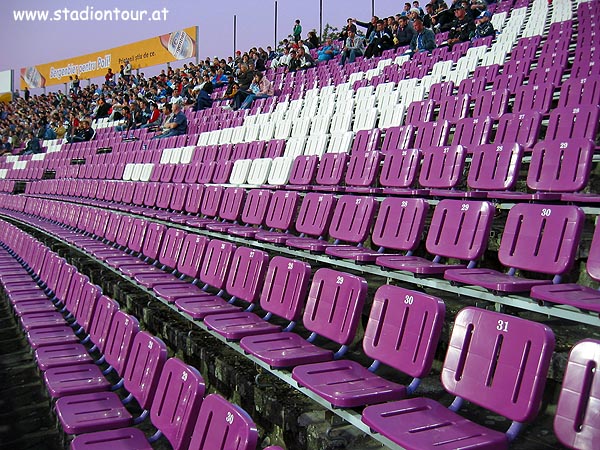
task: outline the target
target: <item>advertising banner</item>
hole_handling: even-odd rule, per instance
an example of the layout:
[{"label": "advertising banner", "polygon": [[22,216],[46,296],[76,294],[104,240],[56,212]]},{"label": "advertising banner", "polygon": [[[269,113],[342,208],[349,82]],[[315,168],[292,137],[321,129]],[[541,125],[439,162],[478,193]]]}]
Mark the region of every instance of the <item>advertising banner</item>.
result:
[{"label": "advertising banner", "polygon": [[31,88],[41,88],[68,82],[70,77],[77,75],[80,79],[87,79],[106,75],[108,67],[113,68],[113,72],[118,73],[122,64],[123,66],[128,59],[133,69],[142,68],[195,57],[197,53],[197,27],[190,27],[159,36],[102,51],[92,53],[59,61],[24,68],[20,70],[21,90],[27,85]]}]

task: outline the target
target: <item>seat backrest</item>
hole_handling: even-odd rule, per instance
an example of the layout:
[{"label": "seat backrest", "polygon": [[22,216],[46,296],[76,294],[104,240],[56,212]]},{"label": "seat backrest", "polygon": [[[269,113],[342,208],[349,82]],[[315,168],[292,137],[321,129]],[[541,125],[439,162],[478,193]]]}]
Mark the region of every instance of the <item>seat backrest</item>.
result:
[{"label": "seat backrest", "polygon": [[335,197],[331,194],[324,194],[312,192],[305,195],[299,210],[295,225],[296,231],[312,236],[322,236],[328,228],[330,223],[332,213],[334,209],[336,201]]},{"label": "seat backrest", "polygon": [[452,188],[456,186],[461,179],[463,172],[466,155],[466,150],[460,145],[454,145],[447,147],[432,147],[422,149],[423,159],[422,167],[419,176],[419,182],[421,186],[429,188]]},{"label": "seat backrest", "polygon": [[433,363],[438,343],[444,323],[445,313],[445,304],[440,298],[397,286],[383,285],[377,289],[374,296],[370,314],[363,339],[363,348],[366,355],[413,377],[420,378],[428,374]]},{"label": "seat backrest", "polygon": [[[134,218],[131,224],[130,231],[127,241],[126,246],[131,250],[135,252],[142,252],[145,239],[146,231],[149,222],[143,219]],[[124,220],[121,222],[124,223]]]},{"label": "seat backrest", "polygon": [[487,246],[490,231],[495,210],[492,204],[488,202],[445,199],[439,202],[435,209],[427,236],[426,243],[427,250],[432,254],[461,260],[474,261],[481,257]]},{"label": "seat backrest", "polygon": [[218,184],[224,184],[228,182],[230,178],[231,173],[233,169],[234,162],[229,160],[222,159],[217,162],[213,173],[212,182]]},{"label": "seat backrest", "polygon": [[179,212],[183,211],[187,196],[188,192],[188,184],[182,183],[173,184],[171,200],[168,209],[169,209],[175,212]]},{"label": "seat backrest", "polygon": [[582,78],[574,77],[572,76],[561,85],[558,107],[576,107],[583,104],[594,105],[600,104],[600,76],[596,75]]},{"label": "seat backrest", "polygon": [[165,225],[154,222],[148,222],[146,226],[146,231],[143,243],[142,250],[143,255],[149,258],[154,259],[158,259],[159,252],[162,246],[162,241],[167,228]]},{"label": "seat backrest", "polygon": [[109,334],[112,320],[115,312],[119,310],[119,306],[116,301],[104,295],[99,297],[97,302],[94,317],[89,332],[91,339],[101,352],[104,352]]},{"label": "seat backrest", "polygon": [[413,146],[415,130],[414,125],[405,125],[396,127],[388,128],[385,134],[380,152],[387,153],[403,149],[408,149]]},{"label": "seat backrest", "polygon": [[266,274],[260,299],[261,308],[268,312],[291,321],[295,321],[299,318],[306,299],[306,293],[309,283],[309,279],[311,271],[310,265],[304,262],[280,256],[275,256],[270,262]]},{"label": "seat backrest", "polygon": [[422,122],[429,122],[433,119],[433,115],[436,104],[434,100],[423,100],[421,101],[413,101],[408,107],[406,114],[405,120],[405,124],[419,125]]},{"label": "seat backrest", "polygon": [[217,216],[225,188],[221,186],[212,185],[204,187],[204,192],[202,197],[202,201],[200,209],[201,214],[207,217],[213,218]]},{"label": "seat backrest", "polygon": [[317,155],[300,155],[295,158],[293,162],[289,179],[289,185],[299,185],[304,186],[313,184],[317,169],[319,158]]},{"label": "seat backrest", "polygon": [[242,409],[236,405],[229,402],[217,394],[210,394],[203,401],[193,429],[189,450],[255,450],[258,440],[258,430],[249,415]]},{"label": "seat backrest", "polygon": [[[224,190],[222,201],[220,205],[219,214],[220,219],[226,220],[232,222],[239,220],[241,214],[244,201],[246,197],[246,193],[245,189],[237,187],[229,187]],[[209,192],[210,188],[208,188]]]},{"label": "seat backrest", "polygon": [[161,247],[159,252],[158,259],[160,263],[170,268],[176,268],[179,259],[183,241],[187,234],[185,231],[180,229],[171,227],[167,229],[164,234]]},{"label": "seat backrest", "polygon": [[283,156],[285,148],[286,142],[284,139],[273,139],[268,141],[265,152],[265,157],[272,158]]},{"label": "seat backrest", "polygon": [[295,218],[297,206],[299,200],[299,196],[297,192],[283,191],[276,191],[272,196],[270,204],[265,219],[265,225],[270,228],[283,230],[287,230],[291,227],[293,219]]},{"label": "seat backrest", "polygon": [[542,114],[548,113],[552,105],[554,90],[554,86],[551,84],[538,85],[528,84],[523,86],[518,87],[515,93],[515,98],[512,110],[517,113],[521,112],[536,111]]},{"label": "seat backrest", "polygon": [[336,186],[340,185],[345,173],[348,159],[348,155],[345,153],[325,153],[321,158],[316,177],[316,183],[321,185],[332,186]]},{"label": "seat backrest", "polygon": [[488,116],[494,119],[498,119],[503,114],[507,111],[509,98],[510,98],[510,93],[508,89],[500,89],[498,90],[483,91],[476,97],[473,112],[473,117],[481,117]]},{"label": "seat backrest", "polygon": [[124,379],[124,384],[127,391],[133,395],[143,409],[149,409],[155,394],[159,379],[163,366],[167,359],[167,348],[164,342],[160,339],[145,331],[136,333],[125,370]]},{"label": "seat backrest", "polygon": [[447,145],[450,128],[450,123],[446,120],[440,120],[430,123],[423,123],[417,126],[416,136],[414,143],[414,148],[423,149]]},{"label": "seat backrest", "polygon": [[329,228],[329,234],[332,238],[344,241],[358,244],[363,242],[366,238],[371,226],[375,212],[376,201],[373,196],[363,197],[348,195],[342,195],[338,200],[333,214]]},{"label": "seat backrest", "polygon": [[139,330],[139,323],[136,318],[119,310],[115,312],[111,324],[110,330],[107,339],[104,355],[107,361],[115,370],[122,377],[128,360],[134,339]]},{"label": "seat backrest", "polygon": [[494,122],[491,117],[485,116],[486,117],[466,118],[460,119],[456,124],[452,141],[452,143],[461,145],[469,151],[473,151],[477,146],[488,143]]},{"label": "seat backrest", "polygon": [[199,275],[200,280],[204,283],[218,289],[223,289],[225,285],[232,257],[236,248],[234,244],[229,242],[213,239],[206,245],[205,255],[200,268]]},{"label": "seat backrest", "polygon": [[232,259],[226,286],[226,290],[229,295],[242,299],[248,302],[254,302],[258,300],[260,295],[260,288],[262,285],[269,258],[268,253],[242,246],[236,249]]},{"label": "seat backrest", "polygon": [[171,358],[165,363],[156,389],[156,393],[151,408],[151,420],[155,427],[159,429],[171,444],[174,450],[188,449],[197,416],[202,402],[205,389],[205,384],[203,378],[197,370],[176,358]]},{"label": "seat backrest", "polygon": [[381,186],[399,188],[410,188],[415,182],[422,157],[422,152],[418,149],[408,149],[386,153],[379,179]]},{"label": "seat backrest", "polygon": [[586,339],[579,342],[571,349],[568,360],[554,419],[554,432],[561,443],[570,448],[589,449],[595,448],[600,435],[600,417],[597,413],[596,406],[600,400],[600,377],[597,369],[600,364],[600,341],[592,339]]},{"label": "seat backrest", "polygon": [[531,112],[526,112],[506,114],[500,117],[494,140],[494,144],[517,143],[521,145],[525,148],[532,148],[539,138],[542,120],[542,115],[538,112],[533,111]]},{"label": "seat backrest", "polygon": [[206,246],[208,242],[208,237],[190,233],[185,235],[181,246],[181,250],[177,265],[177,269],[179,272],[192,278],[197,278],[198,276],[200,266],[202,263]]},{"label": "seat backrest", "polygon": [[588,182],[594,151],[594,144],[590,139],[572,138],[565,140],[546,140],[538,142],[533,149],[527,177],[527,184],[530,189],[542,191],[567,192],[575,192],[585,188]]},{"label": "seat backrest", "polygon": [[557,275],[563,274],[572,267],[576,250],[577,250],[584,220],[584,212],[576,206],[565,205],[518,204],[511,208],[507,218],[498,253],[499,261],[506,266],[529,271]]},{"label": "seat backrest", "polygon": [[353,153],[350,157],[347,170],[345,177],[345,184],[348,186],[356,186],[367,187],[373,185],[379,170],[379,168],[382,157],[381,153],[378,151],[365,151]]},{"label": "seat backrest", "polygon": [[537,413],[542,399],[547,373],[555,343],[554,336],[550,328],[543,324],[475,307],[466,307],[457,314],[450,339],[441,377],[445,389],[452,394],[518,422],[527,422],[533,419]]},{"label": "seat backrest", "polygon": [[596,104],[592,105],[580,105],[561,108],[557,108],[551,111],[548,126],[545,137],[545,139],[550,139],[565,140],[573,138],[584,138],[594,140],[599,129],[600,115],[600,106]]},{"label": "seat backrest", "polygon": [[251,225],[261,225],[263,222],[267,213],[271,196],[271,191],[264,189],[252,189],[247,194],[241,215],[241,219],[243,223]]},{"label": "seat backrest", "polygon": [[362,310],[365,302],[368,286],[365,278],[327,268],[321,268],[314,274],[303,317],[303,325],[310,331],[333,341],[341,345],[348,345],[352,342],[362,314]]},{"label": "seat backrest", "polygon": [[599,282],[600,278],[600,227],[597,223],[594,234],[589,251],[586,265],[587,271],[591,278]]},{"label": "seat backrest", "polygon": [[467,179],[467,183],[470,188],[476,190],[509,190],[514,188],[520,170],[523,153],[523,147],[517,143],[511,144],[508,143],[504,144],[487,144],[474,146],[471,150],[472,158]]},{"label": "seat backrest", "polygon": [[381,131],[377,128],[374,128],[366,130],[361,130],[356,133],[352,146],[351,153],[353,155],[359,152],[370,152],[378,150],[381,143]]},{"label": "seat backrest", "polygon": [[467,117],[470,107],[471,98],[469,94],[463,94],[461,95],[451,96],[441,99],[440,108],[438,115],[438,121],[445,120],[451,123],[455,123],[461,119]]}]

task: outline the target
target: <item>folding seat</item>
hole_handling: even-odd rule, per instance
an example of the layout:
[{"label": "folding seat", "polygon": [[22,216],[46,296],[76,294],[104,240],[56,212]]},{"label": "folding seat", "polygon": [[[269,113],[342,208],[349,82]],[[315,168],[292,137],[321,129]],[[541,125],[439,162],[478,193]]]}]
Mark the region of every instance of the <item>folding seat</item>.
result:
[{"label": "folding seat", "polygon": [[[150,409],[150,416],[152,424],[161,432],[155,436],[164,435],[174,450],[181,450],[188,449],[205,390],[204,380],[196,369],[185,364],[180,359],[170,358],[164,365]],[[151,450],[152,446],[146,437],[143,431],[137,428],[121,428],[113,430],[85,433],[77,436],[71,443],[71,450],[100,450],[108,447],[121,448],[135,448],[141,450]]]},{"label": "folding seat", "polygon": [[233,161],[225,160],[221,160],[216,163],[214,170],[212,179],[212,183],[217,184],[224,184],[228,183],[233,169],[234,164]]},{"label": "folding seat", "polygon": [[506,89],[510,92],[515,92],[516,88],[522,85],[525,77],[524,73],[520,72],[509,74],[504,73],[498,76],[494,80],[492,90],[495,91]]},{"label": "folding seat", "polygon": [[445,263],[441,262],[443,258],[464,261],[468,261],[468,267],[473,268],[486,249],[495,208],[489,202],[483,202],[452,200],[445,199],[436,206],[425,244],[428,252],[434,256],[433,260],[415,256],[389,255],[377,257],[376,264],[389,269],[407,271],[419,276],[433,276],[443,274],[446,270],[467,267],[464,263]]},{"label": "folding seat", "polygon": [[445,99],[452,96],[454,91],[454,82],[450,81],[435,83],[431,86],[429,92],[428,99],[433,100],[439,103],[440,102]]},{"label": "folding seat", "polygon": [[[55,411],[64,431],[69,434],[77,434],[94,432],[114,428],[129,426],[137,423],[117,394],[113,392],[98,392],[92,393],[66,396],[58,399],[55,405]],[[167,349],[165,344],[159,339],[146,332],[138,332],[134,338],[123,378],[123,384],[129,395],[128,400],[135,399],[143,411],[140,420],[144,418],[152,402],[161,372],[167,357]],[[102,414],[97,413],[102,410]]]},{"label": "folding seat", "polygon": [[599,381],[595,368],[600,364],[600,341],[592,339],[584,339],[576,344],[570,351],[554,418],[554,432],[559,441],[568,448],[590,449],[595,447],[600,431],[600,425],[598,421],[598,417],[594,412],[594,407],[598,397],[597,393]]},{"label": "folding seat", "polygon": [[[247,247],[238,247],[231,258],[231,264],[228,259],[226,263],[231,266],[228,273],[223,272],[222,277],[227,277],[226,285],[220,275],[216,278],[216,282],[206,278],[211,286],[216,287],[215,284],[221,284],[221,290],[215,295],[196,289],[191,293],[179,294],[175,301],[176,306],[195,320],[203,320],[207,315],[237,313],[242,310],[242,306],[238,306],[240,300],[245,301],[247,311],[253,310],[260,293],[260,287],[263,281],[269,258],[267,253]],[[212,249],[210,243],[207,250],[207,257],[213,258],[208,262],[212,267],[220,261],[210,253]],[[222,298],[224,291],[231,297],[228,301]],[[172,296],[175,291],[170,291]]]},{"label": "folding seat", "polygon": [[[314,236],[320,236],[324,235],[329,226],[336,199],[332,194],[327,194],[308,192],[304,197],[297,215],[296,221],[294,227],[297,232],[305,235]],[[279,225],[288,225],[284,228],[278,225],[277,229],[286,231],[270,231],[260,232],[255,235],[255,238],[260,241],[278,244],[285,244],[287,240],[296,236],[289,232],[290,222],[285,220]],[[286,219],[291,215],[293,216],[293,211],[288,210],[285,216]],[[267,224],[269,224],[269,215],[267,218]]]},{"label": "folding seat", "polygon": [[259,186],[264,185],[267,181],[271,169],[271,165],[273,160],[270,158],[260,158],[253,160],[247,176],[247,184],[254,186]]},{"label": "folding seat", "polygon": [[208,186],[205,189],[200,210],[201,217],[192,218],[185,221],[186,225],[198,228],[204,228],[208,224],[218,224],[218,219],[224,215],[228,217],[233,216],[238,217],[245,194],[243,189],[234,187],[224,188],[221,186]]},{"label": "folding seat", "polygon": [[[377,121],[378,116],[378,112],[377,108],[373,107],[371,108],[358,110],[355,115],[354,120],[352,127],[352,131],[356,133],[362,130],[370,130],[375,128]],[[373,96],[373,102],[375,99]]]},{"label": "folding seat", "polygon": [[444,119],[439,119],[438,121],[429,123],[422,123],[416,126],[416,133],[413,145],[415,148],[424,149],[447,145],[448,138],[450,130],[450,122]]},{"label": "folding seat", "polygon": [[[291,331],[291,326],[281,332],[281,328],[255,316],[245,315],[209,316],[204,320],[208,327],[231,340],[241,339],[240,346],[247,352],[267,363],[272,367],[280,368],[329,361],[343,356],[353,340],[361,316],[367,293],[367,283],[363,278],[323,267],[315,273],[308,295],[303,317],[303,325],[312,335],[307,339]],[[276,293],[269,296],[275,298],[261,298],[261,308],[294,321],[299,314],[299,308],[283,308],[276,302],[281,294],[277,288]],[[336,353],[312,343],[319,335],[332,343],[340,346]],[[268,272],[263,295],[279,285],[274,283],[282,271],[280,268],[275,277]],[[243,326],[244,320],[254,326]]]},{"label": "folding seat", "polygon": [[248,175],[253,162],[252,160],[248,159],[239,159],[234,162],[232,171],[231,172],[229,180],[229,184],[234,185],[241,185],[246,184]]},{"label": "folding seat", "polygon": [[354,139],[352,146],[351,154],[359,152],[366,152],[375,151],[380,149],[381,141],[381,132],[378,128],[374,128],[369,130],[362,130],[357,132]]},{"label": "folding seat", "polygon": [[554,91],[554,87],[552,84],[538,85],[528,84],[517,88],[515,92],[515,97],[512,110],[516,113],[534,111],[538,112],[543,115],[548,113],[552,106]]},{"label": "folding seat", "polygon": [[349,153],[351,149],[353,137],[354,135],[352,131],[347,131],[345,132],[338,132],[331,134],[328,146],[327,147],[326,153]]},{"label": "folding seat", "polygon": [[[328,401],[334,407],[354,407],[401,399],[414,392],[420,383],[420,378],[429,374],[444,321],[445,305],[441,299],[414,291],[391,285],[384,285],[379,288],[375,294],[363,341],[363,349],[365,354],[375,360],[368,369],[353,360],[341,360],[296,366],[292,373],[293,378],[301,386],[306,387]],[[414,377],[409,386],[395,383],[373,373],[381,363]]]},{"label": "folding seat", "polygon": [[124,373],[125,365],[128,360],[135,336],[139,331],[139,324],[136,318],[118,310],[113,317],[104,355],[109,368],[104,372],[95,363],[49,368],[44,373],[44,379],[49,395],[54,399],[66,396],[87,393],[105,391],[111,388],[111,384],[104,376],[113,371],[121,377]]},{"label": "folding seat", "polygon": [[229,158],[229,159],[234,162],[241,159],[246,159],[248,158],[247,154],[249,149],[249,143],[238,143],[233,146],[232,154]]},{"label": "folding seat", "polygon": [[420,101],[414,101],[409,104],[406,114],[405,120],[404,124],[417,125],[423,122],[431,122],[433,119],[433,115],[436,104],[433,100],[422,100]]},{"label": "folding seat", "polygon": [[290,157],[294,158],[300,155],[304,154],[307,137],[299,137],[297,138],[292,138],[288,139],[283,156]]},{"label": "folding seat", "polygon": [[272,160],[270,169],[266,183],[268,188],[275,189],[283,187],[289,183],[293,162],[294,164],[294,159],[281,156],[282,157],[276,157]]},{"label": "folding seat", "polygon": [[397,103],[391,106],[385,106],[382,108],[380,108],[380,114],[379,121],[377,126],[381,129],[388,129],[392,127],[396,127],[401,126],[404,122],[404,118],[406,111],[406,105],[403,103]]},{"label": "folding seat", "polygon": [[583,78],[579,78],[571,77],[562,84],[558,104],[558,108],[569,107],[576,107],[582,105],[596,105],[600,104],[600,76],[596,75]]},{"label": "folding seat", "polygon": [[268,141],[264,154],[264,157],[271,158],[276,158],[282,156],[284,152],[286,144],[286,140],[277,140],[273,139]]},{"label": "folding seat", "polygon": [[493,140],[494,144],[505,144],[517,143],[527,149],[531,149],[539,139],[542,121],[542,115],[538,112],[533,111],[531,112],[525,112],[505,114],[499,118],[498,124],[495,136]]},{"label": "folding seat", "polygon": [[373,186],[378,178],[380,164],[384,156],[379,151],[369,151],[356,153],[351,155],[348,163],[348,167],[344,179],[345,187],[339,189],[345,192],[364,193],[375,193],[381,190]]},{"label": "folding seat", "polygon": [[[443,276],[452,283],[480,286],[501,294],[521,292],[529,292],[533,286],[559,282],[562,275],[572,267],[585,217],[582,210],[574,205],[517,204],[509,211],[498,253],[499,262],[510,270],[506,273],[484,268],[447,270]],[[514,275],[517,270],[554,276],[553,281],[546,278],[532,279]]]},{"label": "folding seat", "polygon": [[[467,307],[460,311],[456,317],[441,375],[442,386],[450,394],[456,396],[454,402],[447,408],[437,401],[427,398],[414,398],[376,405],[368,406],[362,411],[362,421],[374,431],[380,433],[404,448],[417,449],[448,449],[460,447],[507,449],[516,436],[521,424],[534,419],[541,405],[547,373],[555,343],[552,331],[543,324],[474,307]],[[514,421],[506,433],[494,430],[467,419],[457,413],[465,400]]]},{"label": "folding seat", "polygon": [[534,193],[522,192],[499,192],[492,195],[496,198],[515,200],[544,200],[549,201],[561,199],[561,193],[575,193],[585,188],[589,179],[594,151],[594,146],[592,140],[572,138],[566,141],[558,140],[546,140],[538,142],[533,148],[527,174],[527,187]]},{"label": "folding seat", "polygon": [[410,148],[413,146],[415,131],[415,126],[411,125],[400,126],[392,127],[387,129],[381,146],[381,153],[389,153]]},{"label": "folding seat", "polygon": [[294,190],[311,190],[314,183],[320,156],[314,155],[302,155],[295,158],[292,165],[288,184],[285,189]]},{"label": "folding seat", "polygon": [[437,119],[438,121],[443,120],[454,123],[463,118],[467,117],[470,110],[470,103],[471,99],[469,95],[465,94],[464,95],[447,97],[441,100],[440,107]]},{"label": "folding seat", "polygon": [[505,114],[508,108],[510,93],[507,89],[501,89],[495,90],[485,91],[479,94],[475,99],[475,103],[472,115],[474,117],[483,117],[488,116],[495,120]]},{"label": "folding seat", "polygon": [[130,253],[124,254],[110,250],[106,253],[96,252],[96,256],[103,260],[108,266],[118,269],[122,266],[146,266],[148,260],[156,260],[160,250],[163,236],[166,230],[166,226],[155,222],[151,222],[141,219],[134,219],[131,231],[131,235],[127,241],[127,247]]},{"label": "folding seat", "polygon": [[445,147],[424,147],[421,152],[423,159],[422,166],[419,175],[419,183],[430,195],[437,196],[443,196],[450,190],[454,189],[462,179],[466,156],[466,150],[461,145],[454,145]]},{"label": "folding seat", "polygon": [[321,158],[315,179],[316,185],[312,188],[316,190],[335,191],[340,190],[340,186],[345,175],[348,158],[347,153],[325,153]]},{"label": "folding seat", "polygon": [[491,133],[494,121],[489,117],[481,117],[479,118],[465,118],[461,119],[456,123],[452,140],[452,144],[457,144],[466,148],[469,153],[478,146],[489,143]]},{"label": "folding seat", "polygon": [[326,248],[345,242],[353,244],[359,247],[363,244],[370,230],[375,212],[376,203],[373,197],[360,197],[349,195],[342,195],[338,200],[333,211],[328,227],[328,233],[333,242],[329,242],[320,235],[311,232],[310,227],[306,227],[303,222],[296,223],[296,230],[303,234],[299,237],[290,237],[285,243],[287,247],[297,248],[310,251],[312,253],[323,253]]},{"label": "folding seat", "polygon": [[423,190],[411,189],[415,182],[422,157],[422,153],[417,149],[411,149],[392,152],[386,154],[384,160],[379,179],[379,183],[383,188],[383,193],[389,195],[425,195],[427,192]]},{"label": "folding seat", "polygon": [[328,145],[329,135],[322,134],[324,135],[311,135],[306,138],[306,145],[303,154],[306,155],[315,155],[321,157],[327,150]]},{"label": "folding seat", "polygon": [[265,147],[265,141],[256,141],[252,142],[249,142],[248,150],[246,156],[246,158],[254,160],[255,159],[262,158]]}]

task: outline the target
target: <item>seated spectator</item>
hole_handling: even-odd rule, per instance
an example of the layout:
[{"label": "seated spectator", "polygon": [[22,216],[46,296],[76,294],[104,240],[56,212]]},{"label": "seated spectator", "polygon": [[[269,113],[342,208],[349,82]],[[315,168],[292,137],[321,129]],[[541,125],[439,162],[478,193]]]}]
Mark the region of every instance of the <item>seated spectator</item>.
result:
[{"label": "seated spectator", "polygon": [[474,31],[475,25],[473,21],[467,17],[465,8],[462,4],[458,4],[454,9],[455,19],[452,23],[446,44],[451,49],[453,45],[461,42],[465,42],[469,41],[471,35]]},{"label": "seated spectator", "polygon": [[157,127],[160,125],[161,121],[161,114],[157,104],[153,102],[150,103],[150,108],[151,112],[149,117],[147,123],[141,126],[141,128],[152,128]]},{"label": "seated spectator", "polygon": [[288,47],[284,47],[282,50],[282,54],[278,57],[274,59],[271,65],[273,67],[277,67],[281,66],[288,67],[291,60],[292,56]]},{"label": "seated spectator", "polygon": [[452,26],[454,19],[454,15],[452,11],[448,9],[447,5],[445,3],[441,3],[435,13],[432,17],[434,32],[439,33],[449,31]]},{"label": "seated spectator", "polygon": [[390,30],[385,27],[384,20],[378,20],[376,29],[371,38],[369,44],[365,50],[364,56],[367,58],[375,57],[379,57],[384,51],[393,48],[393,39]]},{"label": "seated spectator", "polygon": [[27,139],[25,143],[25,147],[21,153],[23,155],[37,154],[42,153],[42,148],[39,139],[32,134],[34,133],[28,132],[27,135]]},{"label": "seated spectator", "polygon": [[330,60],[334,58],[338,53],[339,55],[339,50],[335,47],[332,39],[328,38],[325,45],[318,52],[317,58],[318,62],[325,62]]},{"label": "seated spectator", "polygon": [[398,27],[394,39],[394,43],[397,47],[401,46],[405,46],[410,44],[415,34],[415,31],[409,20],[407,16],[401,16],[399,20]]},{"label": "seated spectator", "polygon": [[182,106],[177,103],[172,106],[173,113],[169,121],[164,125],[165,131],[158,135],[153,137],[152,139],[158,139],[182,135],[187,133],[188,125],[187,118],[182,111]]},{"label": "seated spectator", "polygon": [[208,85],[206,85],[198,91],[196,102],[193,108],[193,111],[200,111],[205,109],[209,109],[212,105],[212,99],[208,90]]},{"label": "seated spectator", "polygon": [[105,98],[101,97],[100,96],[97,103],[97,107],[94,115],[96,119],[105,118],[109,116],[109,112],[111,107],[111,105],[106,102]]},{"label": "seated spectator", "polygon": [[69,143],[80,142],[86,142],[92,140],[94,135],[94,131],[91,127],[90,120],[85,119],[80,122],[80,127],[75,133],[75,134],[67,139]]},{"label": "seated spectator", "polygon": [[295,71],[312,67],[315,65],[315,61],[310,54],[306,52],[303,46],[300,46],[295,53],[295,57],[291,59],[289,67],[289,71]]},{"label": "seated spectator", "polygon": [[355,32],[352,30],[348,30],[348,37],[346,40],[344,48],[342,50],[341,65],[345,64],[347,59],[349,63],[353,63],[358,56],[363,56],[365,48],[364,45],[364,40],[361,38],[356,36]]},{"label": "seated spectator", "polygon": [[496,32],[492,23],[490,19],[492,15],[489,11],[484,11],[477,17],[476,22],[477,24],[473,33],[471,37],[471,41],[472,41],[489,36],[495,36]]},{"label": "seated spectator", "polygon": [[118,125],[115,127],[115,131],[120,132],[124,132],[122,131],[128,132],[131,130],[136,128],[135,123],[135,117],[132,111],[130,106],[125,106],[122,113],[123,115],[124,124]]},{"label": "seated spectator", "polygon": [[10,155],[12,152],[12,144],[10,143],[7,135],[3,135],[0,144],[0,156],[3,155]]},{"label": "seated spectator", "polygon": [[432,29],[433,27],[433,22],[432,17],[434,14],[434,5],[430,3],[425,6],[425,10],[426,14],[423,17],[423,23],[425,27],[425,28]]},{"label": "seated spectator", "polygon": [[241,103],[240,109],[248,109],[256,98],[265,98],[270,97],[274,95],[274,91],[273,84],[266,78],[262,72],[256,72],[254,76],[254,80],[250,87],[250,93],[246,97],[242,104]]},{"label": "seated spectator", "polygon": [[307,35],[307,39],[305,41],[306,46],[310,49],[316,49],[318,48],[320,44],[319,39],[315,31],[313,30],[309,31]]},{"label": "seated spectator", "polygon": [[413,24],[415,32],[410,44],[410,53],[413,54],[423,52],[430,52],[436,47],[435,36],[432,30],[425,28],[424,24],[422,19],[419,18],[414,20]]}]

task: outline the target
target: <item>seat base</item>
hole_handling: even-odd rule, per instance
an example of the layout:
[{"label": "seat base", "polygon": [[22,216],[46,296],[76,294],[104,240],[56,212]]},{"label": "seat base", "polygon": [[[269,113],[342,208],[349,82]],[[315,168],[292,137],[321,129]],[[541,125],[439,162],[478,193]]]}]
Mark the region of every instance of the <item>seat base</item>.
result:
[{"label": "seat base", "polygon": [[141,430],[134,428],[124,428],[120,429],[84,434],[77,436],[71,443],[71,450],[106,450],[108,447],[111,450],[129,450],[133,449],[140,450],[152,450],[152,446],[148,442],[144,434]]},{"label": "seat base", "polygon": [[281,327],[264,320],[255,314],[247,312],[240,312],[229,314],[222,314],[207,316],[204,321],[208,328],[218,333],[227,339],[233,341],[239,340],[246,336],[259,335],[279,332]]},{"label": "seat base", "polygon": [[512,276],[496,271],[482,268],[480,269],[477,268],[473,269],[455,269],[447,270],[444,274],[444,278],[450,281],[468,285],[484,287],[485,288],[498,293],[507,293],[528,292],[533,286],[551,284],[551,280],[536,280]]},{"label": "seat base", "polygon": [[580,309],[592,311],[600,313],[600,291],[584,286],[576,284],[553,284],[551,285],[537,286],[533,287],[530,294],[532,298],[552,303],[573,306]]}]

